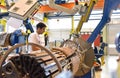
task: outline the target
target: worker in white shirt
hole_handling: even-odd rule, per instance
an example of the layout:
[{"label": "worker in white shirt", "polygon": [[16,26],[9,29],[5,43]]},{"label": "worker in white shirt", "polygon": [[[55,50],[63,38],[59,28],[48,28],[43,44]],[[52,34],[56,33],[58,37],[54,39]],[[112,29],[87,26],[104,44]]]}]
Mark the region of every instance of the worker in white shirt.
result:
[{"label": "worker in white shirt", "polygon": [[[41,46],[42,43],[39,35],[44,33],[45,31],[46,25],[43,23],[41,22],[37,24],[36,27],[36,31],[35,32],[30,34],[29,36],[29,40],[28,41],[32,43],[40,44]],[[40,50],[40,48],[35,46],[32,46],[32,51],[39,50]]]}]

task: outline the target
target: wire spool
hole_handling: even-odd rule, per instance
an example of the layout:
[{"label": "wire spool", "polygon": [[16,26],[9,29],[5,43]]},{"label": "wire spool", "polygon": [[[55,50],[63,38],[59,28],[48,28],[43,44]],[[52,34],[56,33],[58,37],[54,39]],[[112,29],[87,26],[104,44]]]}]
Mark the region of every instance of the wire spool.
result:
[{"label": "wire spool", "polygon": [[[50,69],[55,67],[56,69],[55,71],[61,72],[62,70],[62,66],[61,66],[59,61],[62,61],[62,58],[60,58],[61,56],[57,54],[56,55],[56,56],[53,55],[51,51],[40,45],[39,45],[32,43],[28,43],[28,45],[33,45],[39,47],[43,50],[43,54],[42,51],[40,54],[38,51],[36,55],[36,53],[26,54],[21,54],[16,56],[12,56],[11,59],[8,55],[12,52],[13,52],[13,50],[19,47],[24,46],[26,45],[24,44],[18,44],[13,46],[8,50],[6,51],[5,55],[1,58],[0,63],[0,78],[5,78],[3,77],[10,78],[47,78],[47,76],[53,77],[52,76],[54,75],[54,71],[53,72],[48,69]],[[49,72],[50,74],[46,73]],[[52,73],[53,73],[53,75],[51,74]],[[6,60],[6,64],[5,62]]]},{"label": "wire spool", "polygon": [[[67,40],[64,42],[63,43],[61,46],[62,47],[68,47],[74,49],[76,49],[76,55],[78,55],[79,59],[76,59],[74,56],[74,61],[71,61],[74,63],[71,63],[75,65],[72,66],[76,68],[73,68],[76,70],[73,70],[74,75],[77,76],[82,76],[89,72],[93,66],[94,59],[95,55],[94,56],[94,51],[90,44],[89,44],[80,37],[76,37],[75,39],[75,36],[73,40]],[[73,62],[77,61],[77,65],[76,66],[75,63]]]},{"label": "wire spool", "polygon": [[[76,76],[80,76],[84,75],[88,72],[89,72],[92,66],[93,66],[93,62],[94,58],[93,53],[94,52],[92,48],[84,41],[79,38],[73,41],[69,40],[68,40],[64,42],[61,46],[62,47],[56,48],[52,48],[52,50],[49,50],[42,46],[37,44],[32,43],[24,44],[18,44],[13,46],[5,52],[4,56],[1,58],[0,63],[0,78],[6,77],[7,78],[49,78],[47,77],[53,78],[61,72],[64,68],[72,71],[75,77]],[[9,57],[9,54],[14,50],[19,47],[25,46],[29,46],[28,45],[36,46],[40,48],[41,48],[41,52],[40,50],[25,54],[24,53],[26,52],[23,52],[16,56],[13,56]],[[75,42],[78,41],[78,43]],[[81,43],[82,41],[82,45]],[[87,46],[87,50],[86,48]]]},{"label": "wire spool", "polygon": [[[19,44],[15,45],[7,51],[5,55],[4,55],[2,59],[1,57],[0,64],[1,76],[0,78],[6,77],[7,78],[37,78],[49,78],[47,77],[53,78],[61,72],[64,68],[72,71],[76,72],[77,68],[78,70],[79,64],[78,64],[80,61],[78,54],[77,56],[76,54],[72,48],[66,47],[67,48],[63,47],[62,49],[54,49],[51,51],[47,49],[46,48],[36,44],[30,43],[27,45],[33,45],[37,46],[36,45],[42,49],[42,51],[36,51],[26,54],[20,54],[16,56],[13,56],[9,57],[8,55],[15,49],[22,46],[25,46],[25,44]],[[7,60],[6,64],[3,63]]]}]

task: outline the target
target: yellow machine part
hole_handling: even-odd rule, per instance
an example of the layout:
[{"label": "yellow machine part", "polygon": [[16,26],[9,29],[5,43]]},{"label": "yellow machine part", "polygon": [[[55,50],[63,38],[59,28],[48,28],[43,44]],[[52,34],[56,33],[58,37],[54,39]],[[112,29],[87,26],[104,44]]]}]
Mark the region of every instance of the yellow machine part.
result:
[{"label": "yellow machine part", "polygon": [[[1,5],[6,6],[5,0],[0,0]],[[0,9],[0,12],[7,12],[7,9]]]},{"label": "yellow machine part", "polygon": [[89,4],[88,2],[88,7],[86,12],[83,16],[82,14],[81,20],[80,20],[76,29],[76,33],[79,33],[80,32],[84,22],[87,22],[91,13],[92,10],[95,4],[95,2],[96,4],[98,0],[90,0]]},{"label": "yellow machine part", "polygon": [[74,17],[72,15],[72,28],[70,34],[73,34],[75,32],[74,23]]},{"label": "yellow machine part", "polygon": [[2,19],[1,18],[0,23],[3,27],[4,30],[2,31],[6,32],[6,19]]},{"label": "yellow machine part", "polygon": [[[48,20],[47,16],[44,16],[43,21],[43,22],[47,24]],[[48,36],[48,27],[47,25],[46,30],[43,34],[47,34]]]}]

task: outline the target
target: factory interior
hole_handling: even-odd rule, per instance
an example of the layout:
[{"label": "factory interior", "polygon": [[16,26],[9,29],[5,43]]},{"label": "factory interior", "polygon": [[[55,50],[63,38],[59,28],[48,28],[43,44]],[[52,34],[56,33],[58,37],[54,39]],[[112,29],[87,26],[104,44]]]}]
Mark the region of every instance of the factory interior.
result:
[{"label": "factory interior", "polygon": [[[120,78],[120,21],[120,0],[0,0],[0,78]],[[38,26],[42,25],[44,29]]]}]

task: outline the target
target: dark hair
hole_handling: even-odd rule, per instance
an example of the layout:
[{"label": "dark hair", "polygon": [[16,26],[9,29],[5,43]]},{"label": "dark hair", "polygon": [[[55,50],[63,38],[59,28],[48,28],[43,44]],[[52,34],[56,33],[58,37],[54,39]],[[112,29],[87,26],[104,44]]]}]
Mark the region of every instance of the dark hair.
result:
[{"label": "dark hair", "polygon": [[47,26],[43,23],[41,22],[37,24],[36,27],[37,29],[40,28],[46,27]]}]

